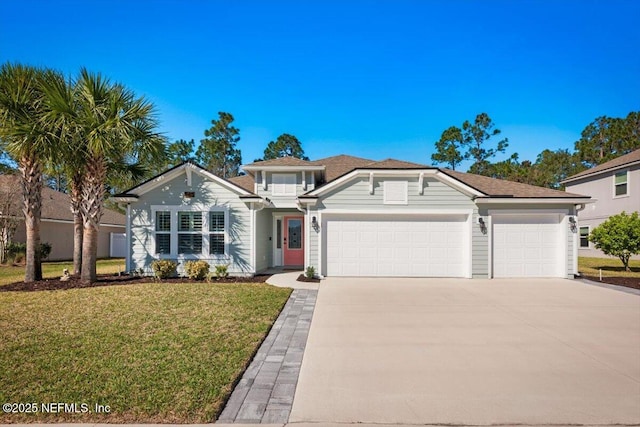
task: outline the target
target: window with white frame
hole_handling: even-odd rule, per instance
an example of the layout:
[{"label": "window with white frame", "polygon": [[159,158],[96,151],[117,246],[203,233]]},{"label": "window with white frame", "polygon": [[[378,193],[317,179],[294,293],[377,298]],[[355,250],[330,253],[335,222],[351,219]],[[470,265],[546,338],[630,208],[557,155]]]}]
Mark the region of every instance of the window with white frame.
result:
[{"label": "window with white frame", "polygon": [[203,251],[202,245],[203,241],[202,230],[202,212],[194,211],[178,211],[178,254],[201,254]]},{"label": "window with white frame", "polygon": [[272,195],[279,195],[296,196],[296,174],[281,174],[273,173],[272,176]]},{"label": "window with white frame", "polygon": [[583,226],[579,228],[580,238],[580,248],[589,248],[589,242],[588,238],[590,231],[590,227],[588,226]]},{"label": "window with white frame", "polygon": [[155,221],[153,228],[155,232],[155,254],[176,257],[186,256],[201,257],[212,257],[225,256],[228,250],[227,243],[227,236],[229,224],[228,211],[225,207],[213,207],[209,209],[202,209],[179,206],[159,206],[152,208],[152,216]]},{"label": "window with white frame", "polygon": [[614,178],[614,197],[625,196],[628,194],[628,180],[627,171],[623,171],[615,173]]},{"label": "window with white frame", "polygon": [[155,220],[155,254],[170,254],[171,244],[171,211],[156,211]]},{"label": "window with white frame", "polygon": [[224,255],[225,251],[225,212],[221,211],[211,211],[209,214],[209,254],[214,255]]},{"label": "window with white frame", "polygon": [[397,204],[404,205],[408,204],[408,181],[384,181],[383,186],[383,194],[384,192],[383,201],[384,204]]}]

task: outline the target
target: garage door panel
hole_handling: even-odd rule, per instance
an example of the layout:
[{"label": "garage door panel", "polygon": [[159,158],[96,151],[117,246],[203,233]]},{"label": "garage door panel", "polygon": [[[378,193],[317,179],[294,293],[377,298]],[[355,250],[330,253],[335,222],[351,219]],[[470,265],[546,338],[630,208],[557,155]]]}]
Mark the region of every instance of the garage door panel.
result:
[{"label": "garage door panel", "polygon": [[[373,276],[464,277],[466,274],[464,250],[467,246],[468,232],[465,232],[466,216],[458,215],[454,221],[437,218],[434,222],[422,220],[355,220],[327,220],[326,225],[326,242],[327,254],[327,274],[335,276]],[[359,259],[352,259],[357,252]]]},{"label": "garage door panel", "polygon": [[564,259],[563,252],[566,248],[563,243],[563,237],[559,214],[551,215],[531,215],[495,216],[493,220],[493,277],[562,277]]}]

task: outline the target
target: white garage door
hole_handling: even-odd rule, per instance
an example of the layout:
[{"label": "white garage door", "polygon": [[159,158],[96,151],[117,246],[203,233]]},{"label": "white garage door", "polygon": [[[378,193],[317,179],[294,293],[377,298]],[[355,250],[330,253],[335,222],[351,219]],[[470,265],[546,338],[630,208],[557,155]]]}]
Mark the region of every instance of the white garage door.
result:
[{"label": "white garage door", "polygon": [[355,219],[327,220],[326,225],[326,244],[327,276],[432,277],[465,277],[467,273],[468,257],[468,235],[465,215],[428,217],[399,219]]},{"label": "white garage door", "polygon": [[565,261],[566,241],[563,245],[560,215],[542,215],[494,216],[492,220],[493,224],[493,277],[564,277],[563,265]]}]

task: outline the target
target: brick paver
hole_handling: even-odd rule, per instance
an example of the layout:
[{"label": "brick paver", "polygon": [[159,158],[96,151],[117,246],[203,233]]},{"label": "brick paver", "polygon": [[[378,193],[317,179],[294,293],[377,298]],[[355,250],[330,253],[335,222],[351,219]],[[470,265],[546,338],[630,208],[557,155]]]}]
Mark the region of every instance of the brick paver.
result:
[{"label": "brick paver", "polygon": [[317,290],[295,289],[265,340],[234,390],[217,422],[222,423],[287,423],[290,414],[305,347],[317,296]]}]

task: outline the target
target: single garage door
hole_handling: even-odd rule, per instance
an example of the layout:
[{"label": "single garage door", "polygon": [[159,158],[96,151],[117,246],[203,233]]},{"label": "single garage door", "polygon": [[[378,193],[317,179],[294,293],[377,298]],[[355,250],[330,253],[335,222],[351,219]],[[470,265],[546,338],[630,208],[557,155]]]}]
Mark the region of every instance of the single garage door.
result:
[{"label": "single garage door", "polygon": [[448,215],[416,218],[370,219],[361,217],[352,219],[328,220],[325,227],[327,276],[433,277],[463,277],[467,276],[469,234],[466,225],[466,215]]},{"label": "single garage door", "polygon": [[563,237],[559,214],[551,215],[517,215],[507,216],[501,215],[492,217],[493,227],[493,277],[564,277],[563,265],[565,261],[566,241],[563,245]]}]

